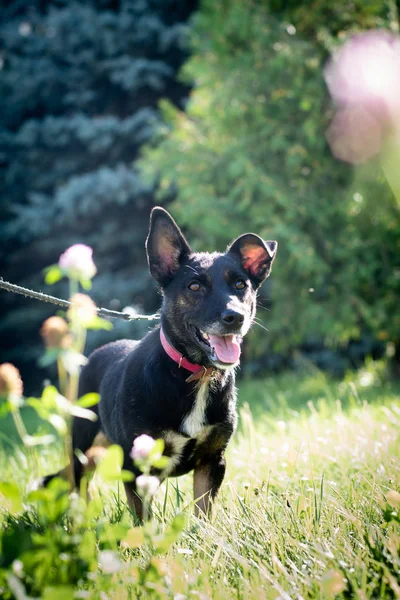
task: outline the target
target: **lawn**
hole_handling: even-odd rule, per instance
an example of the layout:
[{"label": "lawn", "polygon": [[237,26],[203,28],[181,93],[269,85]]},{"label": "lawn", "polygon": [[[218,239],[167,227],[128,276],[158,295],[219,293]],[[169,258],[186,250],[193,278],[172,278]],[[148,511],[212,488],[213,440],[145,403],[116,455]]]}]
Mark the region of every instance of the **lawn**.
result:
[{"label": "lawn", "polygon": [[[398,387],[386,379],[380,367],[371,363],[369,368],[347,377],[343,382],[332,382],[318,370],[302,376],[292,373],[255,381],[241,381],[240,386],[240,425],[227,454],[228,470],[211,521],[197,519],[192,515],[191,476],[171,480],[157,491],[154,514],[161,530],[182,510],[189,517],[182,534],[167,552],[153,559],[159,574],[152,585],[148,583],[142,598],[258,599],[369,598],[400,598],[400,540],[399,497],[395,492],[400,492],[400,396]],[[101,600],[138,597],[137,574],[149,558],[148,544],[134,549],[120,546],[121,565],[111,577]],[[94,480],[94,492],[105,500],[104,514],[113,525],[130,519],[119,484],[104,485]],[[17,475],[19,484],[24,490],[33,476],[31,464],[13,444],[3,451],[1,463],[2,479]],[[58,461],[57,446],[35,456],[39,471],[50,472]],[[2,439],[11,432],[11,424],[3,420]],[[99,589],[88,592],[90,597],[101,598]]]}]

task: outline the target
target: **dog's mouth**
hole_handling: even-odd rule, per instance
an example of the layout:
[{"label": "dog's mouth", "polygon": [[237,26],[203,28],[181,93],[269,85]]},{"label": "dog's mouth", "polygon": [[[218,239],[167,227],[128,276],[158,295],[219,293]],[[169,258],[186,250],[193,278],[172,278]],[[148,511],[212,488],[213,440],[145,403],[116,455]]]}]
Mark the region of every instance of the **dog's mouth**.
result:
[{"label": "dog's mouth", "polygon": [[217,335],[211,334],[195,328],[195,334],[198,341],[208,354],[213,362],[219,362],[225,364],[234,364],[240,359],[242,338],[239,334]]}]

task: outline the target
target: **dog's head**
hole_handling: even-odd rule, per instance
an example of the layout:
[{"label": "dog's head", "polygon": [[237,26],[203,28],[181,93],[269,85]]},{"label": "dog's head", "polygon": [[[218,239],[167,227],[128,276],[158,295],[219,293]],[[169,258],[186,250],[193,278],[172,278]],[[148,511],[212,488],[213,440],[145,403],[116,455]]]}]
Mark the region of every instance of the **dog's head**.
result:
[{"label": "dog's head", "polygon": [[226,368],[237,365],[240,357],[240,346],[243,336],[248,332],[255,315],[257,290],[270,273],[271,267],[276,254],[277,241],[264,241],[257,235],[250,233],[242,235],[230,245],[225,253],[194,253],[179,228],[169,213],[158,206],[151,213],[149,234],[146,243],[147,256],[151,274],[163,290],[162,324],[171,341],[182,354],[194,362],[207,366]]}]

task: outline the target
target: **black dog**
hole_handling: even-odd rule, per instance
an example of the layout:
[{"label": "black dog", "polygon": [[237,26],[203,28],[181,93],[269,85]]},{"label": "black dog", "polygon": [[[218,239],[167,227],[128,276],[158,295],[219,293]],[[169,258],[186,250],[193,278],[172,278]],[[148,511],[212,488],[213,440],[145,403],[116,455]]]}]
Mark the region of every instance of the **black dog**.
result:
[{"label": "black dog", "polygon": [[[244,234],[231,244],[225,254],[193,253],[176,223],[164,209],[157,207],[152,210],[146,247],[150,272],[163,290],[161,325],[150,332],[140,342],[125,340],[109,343],[93,352],[82,372],[80,382],[80,395],[90,392],[100,392],[101,401],[96,409],[99,417],[96,422],[76,418],[73,425],[73,447],[84,453],[90,448],[96,435],[101,432],[113,443],[119,444],[123,448],[125,459],[124,468],[136,473],[129,455],[134,439],[144,433],[165,440],[165,454],[170,457],[169,466],[158,477],[180,476],[194,469],[194,497],[196,501],[196,513],[207,512],[222,483],[225,471],[224,451],[236,426],[235,368],[239,365],[241,339],[248,331],[255,315],[257,289],[269,274],[278,243],[271,241],[265,242],[255,234]],[[142,518],[142,505],[133,482],[125,484],[128,501]],[[75,457],[75,480],[79,486],[83,468],[80,461]]]}]

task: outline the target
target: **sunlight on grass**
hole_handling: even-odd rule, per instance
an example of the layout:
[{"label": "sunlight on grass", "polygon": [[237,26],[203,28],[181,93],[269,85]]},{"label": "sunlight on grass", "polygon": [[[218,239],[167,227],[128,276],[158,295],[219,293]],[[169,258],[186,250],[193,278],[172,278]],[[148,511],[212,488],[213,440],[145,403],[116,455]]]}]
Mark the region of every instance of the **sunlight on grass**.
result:
[{"label": "sunlight on grass", "polygon": [[[384,382],[378,370],[370,370],[369,382],[361,372],[343,382],[330,382],[320,372],[304,379],[292,374],[269,381],[243,382],[240,395],[240,425],[227,454],[228,470],[211,522],[194,518],[192,506],[191,476],[171,480],[158,491],[154,509],[156,518],[166,525],[177,512],[184,510],[190,514],[188,527],[166,555],[159,558],[158,571],[165,574],[165,584],[156,583],[155,598],[261,598],[270,599],[355,597],[364,598],[399,598],[400,548],[400,522],[391,519],[392,509],[385,499],[389,491],[400,491],[400,399],[390,384]],[[146,548],[142,547],[134,550],[122,549],[126,567],[115,576],[111,598],[130,598],[129,587],[133,566],[145,562]],[[99,486],[95,492],[107,498],[107,512],[111,523],[128,518],[123,493],[117,484],[107,489]],[[15,452],[7,458],[8,468],[21,470],[21,482],[30,479],[29,460]],[[47,455],[39,457],[45,472],[54,469],[55,456],[47,449]],[[299,396],[302,403],[293,401]]]}]

